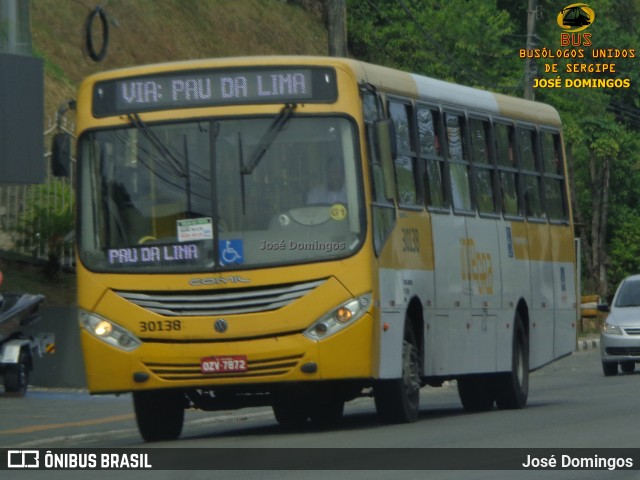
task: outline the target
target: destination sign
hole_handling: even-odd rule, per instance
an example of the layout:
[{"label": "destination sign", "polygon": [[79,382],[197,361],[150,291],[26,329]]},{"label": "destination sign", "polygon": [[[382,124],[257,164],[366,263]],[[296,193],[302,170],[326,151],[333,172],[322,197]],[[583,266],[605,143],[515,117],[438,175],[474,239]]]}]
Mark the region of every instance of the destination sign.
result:
[{"label": "destination sign", "polygon": [[307,102],[334,102],[337,97],[335,70],[327,68],[305,68],[283,67],[281,68],[263,68],[247,70],[212,70],[184,71],[110,80],[96,83],[93,93],[93,113],[96,117],[155,110],[211,106],[233,104]]}]

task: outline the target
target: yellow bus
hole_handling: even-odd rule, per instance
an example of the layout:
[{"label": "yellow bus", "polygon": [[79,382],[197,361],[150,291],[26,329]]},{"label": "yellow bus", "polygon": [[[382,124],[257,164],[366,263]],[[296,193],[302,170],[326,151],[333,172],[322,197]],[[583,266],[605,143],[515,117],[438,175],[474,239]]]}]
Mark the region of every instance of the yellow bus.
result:
[{"label": "yellow bus", "polygon": [[386,422],[414,422],[419,416],[420,387],[455,379],[463,407],[473,411],[522,408],[527,402],[529,372],[573,351],[576,332],[576,260],[559,115],[552,107],[349,59],[299,56],[272,56],[202,60],[142,66],[95,74],[82,83],[77,100],[78,214],[78,298],[81,333],[88,388],[92,394],[132,392],[138,428],[145,441],[179,438],[186,409],[216,410],[268,405],[282,425],[337,421],[346,401],[372,394],[379,417]]}]

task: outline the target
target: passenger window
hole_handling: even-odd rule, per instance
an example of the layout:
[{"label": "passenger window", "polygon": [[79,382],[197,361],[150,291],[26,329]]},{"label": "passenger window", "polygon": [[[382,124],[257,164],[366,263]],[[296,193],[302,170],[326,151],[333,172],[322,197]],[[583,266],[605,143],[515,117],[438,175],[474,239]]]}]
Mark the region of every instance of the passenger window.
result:
[{"label": "passenger window", "polygon": [[500,196],[502,203],[502,210],[505,215],[514,216],[520,215],[520,211],[518,201],[519,193],[518,173],[513,146],[514,132],[513,126],[502,123],[495,123],[494,128],[496,143],[496,155],[499,172],[498,178],[500,191]]},{"label": "passenger window", "polygon": [[552,173],[562,175],[564,173],[562,169],[560,146],[559,135],[548,132],[541,132],[541,138],[542,154],[545,173]]},{"label": "passenger window", "polygon": [[471,118],[469,121],[471,144],[474,162],[478,163],[489,164],[489,159],[488,140],[489,134],[489,122]]},{"label": "passenger window", "polygon": [[495,213],[497,209],[494,191],[494,167],[491,162],[489,149],[490,125],[488,121],[484,121],[479,119],[471,118],[469,124],[473,165],[473,171],[476,189],[477,205],[479,212],[484,213]]},{"label": "passenger window", "polygon": [[424,107],[419,106],[417,110],[417,118],[420,143],[420,148],[422,155],[427,154],[437,156],[441,156],[441,149],[437,124],[439,113]]},{"label": "passenger window", "polygon": [[524,192],[526,211],[527,217],[540,218],[544,218],[544,213],[542,209],[542,205],[540,199],[539,181],[540,177],[536,175],[524,175]]},{"label": "passenger window", "polygon": [[440,125],[440,115],[438,111],[430,109],[424,106],[417,106],[417,118],[420,152],[422,160],[427,164],[424,173],[425,177],[423,183],[426,194],[426,201],[429,206],[441,208],[446,206],[443,187],[444,187],[444,160],[442,156]]},{"label": "passenger window", "polygon": [[418,197],[416,185],[415,156],[412,152],[414,151],[411,140],[410,105],[398,102],[391,101],[389,104],[389,112],[395,126],[397,146],[399,154],[395,162],[395,168],[398,196],[399,203],[403,205],[416,205],[418,202]]},{"label": "passenger window", "polygon": [[563,193],[564,181],[561,179],[549,178],[545,178],[544,185],[546,206],[548,217],[552,220],[565,220],[567,216],[564,207]]},{"label": "passenger window", "polygon": [[515,216],[519,215],[518,198],[517,178],[515,173],[503,171],[500,174],[500,183],[502,191],[502,195],[503,213],[507,215],[511,215]]},{"label": "passenger window", "polygon": [[547,216],[552,220],[566,220],[568,216],[567,214],[564,191],[564,168],[562,160],[562,154],[559,134],[544,131],[540,133],[542,160],[544,171],[543,188],[545,205]]},{"label": "passenger window", "polygon": [[513,146],[513,127],[505,124],[497,123],[495,125],[496,144],[498,165],[511,168],[516,168],[515,158]]},{"label": "passenger window", "polygon": [[445,117],[447,144],[450,158],[449,169],[451,184],[452,201],[454,209],[461,210],[471,211],[472,208],[467,155],[467,149],[465,148],[464,129],[464,117],[446,112]]},{"label": "passenger window", "polygon": [[517,128],[518,136],[518,149],[520,161],[520,165],[523,170],[536,171],[534,145],[535,131],[522,128]]}]

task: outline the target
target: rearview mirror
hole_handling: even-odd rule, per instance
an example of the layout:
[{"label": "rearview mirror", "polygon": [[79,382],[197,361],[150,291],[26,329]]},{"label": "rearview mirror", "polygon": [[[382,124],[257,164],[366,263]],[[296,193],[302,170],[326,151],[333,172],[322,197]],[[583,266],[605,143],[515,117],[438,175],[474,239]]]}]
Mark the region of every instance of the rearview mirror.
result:
[{"label": "rearview mirror", "polygon": [[64,133],[59,133],[54,135],[52,144],[51,163],[51,172],[53,176],[60,177],[69,177],[72,158],[71,153],[71,135]]},{"label": "rearview mirror", "polygon": [[394,161],[397,155],[397,149],[394,123],[389,119],[385,119],[375,123],[376,146],[382,166],[385,186],[385,195],[388,200],[393,200],[396,196],[396,189]]}]

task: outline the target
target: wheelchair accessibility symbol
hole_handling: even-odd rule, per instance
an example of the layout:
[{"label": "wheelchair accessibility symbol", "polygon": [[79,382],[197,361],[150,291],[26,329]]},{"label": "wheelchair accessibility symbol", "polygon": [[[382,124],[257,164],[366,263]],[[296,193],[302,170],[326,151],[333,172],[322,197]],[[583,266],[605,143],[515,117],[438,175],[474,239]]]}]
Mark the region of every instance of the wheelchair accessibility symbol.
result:
[{"label": "wheelchair accessibility symbol", "polygon": [[243,246],[243,241],[240,239],[234,239],[230,240],[219,240],[219,261],[221,265],[240,264],[244,263]]}]

